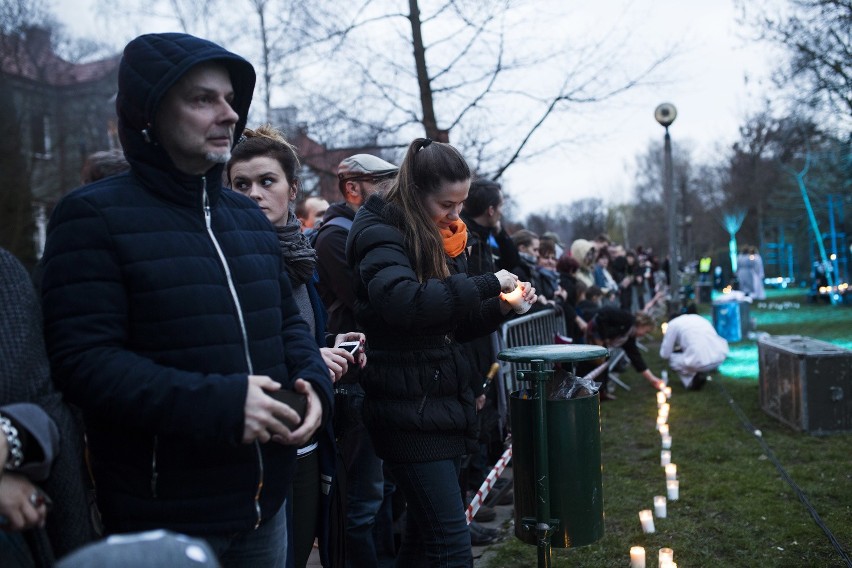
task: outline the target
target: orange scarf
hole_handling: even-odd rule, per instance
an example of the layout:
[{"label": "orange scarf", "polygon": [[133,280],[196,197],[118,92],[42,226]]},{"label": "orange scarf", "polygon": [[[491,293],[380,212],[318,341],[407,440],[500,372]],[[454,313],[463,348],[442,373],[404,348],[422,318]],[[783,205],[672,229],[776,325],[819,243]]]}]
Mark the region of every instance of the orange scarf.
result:
[{"label": "orange scarf", "polygon": [[467,231],[465,223],[460,219],[445,229],[438,229],[442,238],[445,251],[451,258],[455,258],[465,250],[467,243]]}]

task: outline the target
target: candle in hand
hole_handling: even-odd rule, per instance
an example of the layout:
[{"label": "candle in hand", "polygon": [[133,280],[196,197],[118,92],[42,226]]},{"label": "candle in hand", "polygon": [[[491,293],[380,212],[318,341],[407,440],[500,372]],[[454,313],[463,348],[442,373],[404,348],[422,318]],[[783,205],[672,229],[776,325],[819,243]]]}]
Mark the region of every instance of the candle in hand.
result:
[{"label": "candle in hand", "polygon": [[526,313],[531,308],[531,304],[524,300],[524,289],[519,282],[516,288],[512,292],[506,293],[501,292],[500,297],[509,304],[516,313],[521,314]]}]

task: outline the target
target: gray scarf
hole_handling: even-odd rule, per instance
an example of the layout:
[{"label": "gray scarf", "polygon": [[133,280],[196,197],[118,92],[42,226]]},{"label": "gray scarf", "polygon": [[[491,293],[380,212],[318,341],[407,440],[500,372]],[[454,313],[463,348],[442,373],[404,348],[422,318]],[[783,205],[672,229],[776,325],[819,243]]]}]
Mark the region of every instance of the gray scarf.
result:
[{"label": "gray scarf", "polygon": [[299,284],[304,284],[312,279],[317,260],[316,252],[310,245],[308,238],[301,231],[301,224],[291,210],[288,214],[287,224],[282,227],[276,227],[282,256],[295,286]]}]

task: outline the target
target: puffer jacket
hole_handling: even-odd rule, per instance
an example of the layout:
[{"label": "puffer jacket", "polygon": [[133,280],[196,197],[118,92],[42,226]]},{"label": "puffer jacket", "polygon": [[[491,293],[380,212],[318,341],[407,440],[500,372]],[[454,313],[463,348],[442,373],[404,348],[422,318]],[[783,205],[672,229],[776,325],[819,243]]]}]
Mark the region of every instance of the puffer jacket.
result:
[{"label": "puffer jacket", "polygon": [[332,398],[327,369],[292,297],[290,284],[282,265],[278,240],[270,223],[252,200],[221,186],[223,165],[211,168],[204,176],[180,173],[156,139],[156,111],[168,89],[194,65],[215,60],[229,69],[235,93],[232,105],[240,117],[234,138],[243,131],[254,85],[254,71],[248,62],[212,43],[182,34],[153,34],[139,37],[127,46],[119,71],[118,111],[120,135],[131,171],[73,191],[60,202],[51,217],[44,259],[43,297],[47,348],[56,384],[84,413],[93,473],[103,520],[111,533],[162,528],[193,534],[229,533],[253,528],[280,510],[292,473],[296,449],[275,443],[241,444],[248,374],[268,375],[289,389],[298,376],[311,382],[323,405],[324,417],[330,416]]},{"label": "puffer jacket", "polygon": [[503,319],[499,305],[500,284],[494,274],[467,276],[465,254],[448,260],[451,276],[419,282],[404,244],[402,216],[397,208],[374,194],[358,212],[347,241],[347,258],[356,275],[355,315],[368,340],[369,363],[360,381],[365,391],[364,419],[379,457],[396,462],[419,462],[453,458],[476,448],[478,432],[473,395],[469,382],[473,371],[460,342],[493,332]]}]

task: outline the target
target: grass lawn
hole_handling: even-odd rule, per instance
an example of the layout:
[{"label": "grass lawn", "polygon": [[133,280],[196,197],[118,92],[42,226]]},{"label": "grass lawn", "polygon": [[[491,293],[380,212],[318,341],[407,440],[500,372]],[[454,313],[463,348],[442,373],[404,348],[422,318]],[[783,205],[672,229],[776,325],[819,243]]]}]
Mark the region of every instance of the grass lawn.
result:
[{"label": "grass lawn", "polygon": [[[605,537],[595,544],[574,549],[553,549],[553,567],[627,567],[630,546],[645,546],[648,568],[656,566],[660,547],[672,547],[678,568],[711,567],[839,567],[848,566],[775,464],[776,459],[848,555],[852,555],[852,432],[818,437],[796,431],[763,412],[758,403],[758,367],[756,342],[746,339],[731,346],[731,356],[701,392],[686,392],[672,372],[673,391],[669,421],[672,438],[672,462],[677,464],[681,499],[668,502],[668,518],[655,518],[656,533],[643,534],[638,517],[639,509],[653,509],[653,496],[666,494],[664,469],[660,466],[660,437],[655,428],[657,409],[654,390],[632,368],[620,376],[632,387],[632,391],[617,390],[618,400],[601,405],[601,433],[605,522]],[[852,348],[852,307],[807,303],[803,290],[771,290],[766,301],[753,303],[751,312],[759,331],[777,335],[804,335]],[[511,536],[491,551],[477,566],[492,568],[537,565],[537,549]],[[658,355],[660,337],[645,339],[647,364],[658,374],[664,367]]]}]

